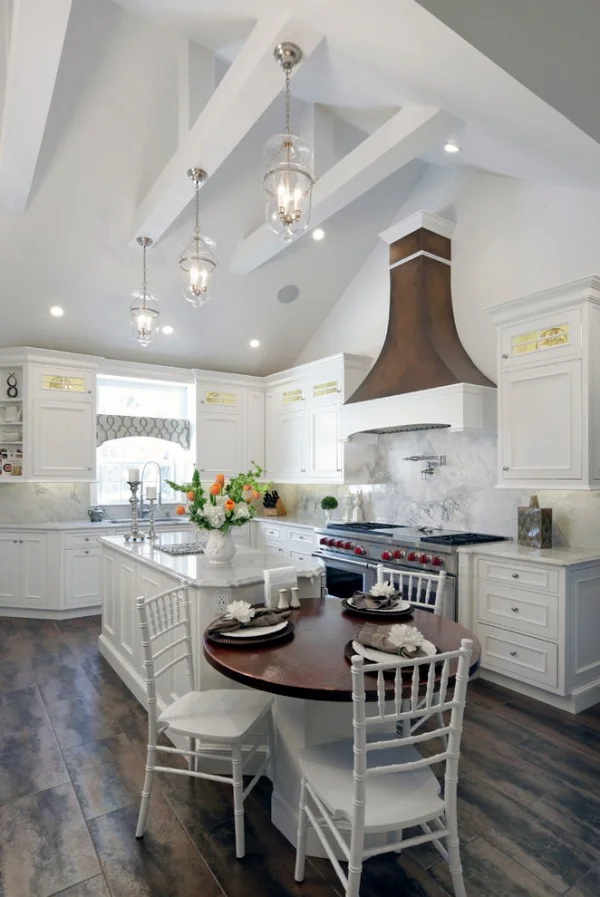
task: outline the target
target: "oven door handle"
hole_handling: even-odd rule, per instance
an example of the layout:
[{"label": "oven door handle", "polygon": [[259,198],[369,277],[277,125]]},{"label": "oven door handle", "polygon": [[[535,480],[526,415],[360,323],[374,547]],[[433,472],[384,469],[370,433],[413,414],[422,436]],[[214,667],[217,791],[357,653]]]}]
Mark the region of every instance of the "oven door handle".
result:
[{"label": "oven door handle", "polygon": [[375,566],[367,562],[352,559],[345,557],[334,556],[316,553],[313,553],[312,556],[324,560],[338,561],[343,564],[348,564],[360,567],[364,569],[375,569]]}]

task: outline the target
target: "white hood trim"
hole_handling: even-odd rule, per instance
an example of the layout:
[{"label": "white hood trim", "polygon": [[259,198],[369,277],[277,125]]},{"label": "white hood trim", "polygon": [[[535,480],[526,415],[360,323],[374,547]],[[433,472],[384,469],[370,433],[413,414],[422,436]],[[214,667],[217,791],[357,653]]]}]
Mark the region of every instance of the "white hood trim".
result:
[{"label": "white hood trim", "polygon": [[380,433],[421,429],[448,428],[452,431],[496,432],[496,388],[460,383],[431,389],[400,394],[342,406],[340,410],[340,439],[345,440],[358,433]]}]

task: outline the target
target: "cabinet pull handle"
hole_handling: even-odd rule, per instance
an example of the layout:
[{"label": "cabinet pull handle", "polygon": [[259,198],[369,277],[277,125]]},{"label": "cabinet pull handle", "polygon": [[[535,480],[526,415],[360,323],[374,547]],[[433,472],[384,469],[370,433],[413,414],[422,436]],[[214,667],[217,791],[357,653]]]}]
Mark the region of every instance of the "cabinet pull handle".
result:
[{"label": "cabinet pull handle", "polygon": [[517,651],[513,649],[509,651],[510,656],[515,656],[517,655]]},{"label": "cabinet pull handle", "polygon": [[306,469],[301,469],[301,472],[306,472]]},{"label": "cabinet pull handle", "polygon": [[512,573],[512,578],[517,579],[519,578],[519,574],[517,573]]},{"label": "cabinet pull handle", "polygon": [[89,542],[89,537],[84,537],[84,541]]},{"label": "cabinet pull handle", "polygon": [[501,356],[502,359],[508,359],[509,357],[510,356],[506,353],[503,353]]},{"label": "cabinet pull handle", "polygon": [[12,543],[16,543],[14,544],[18,543],[18,541],[20,540],[16,539],[11,540],[14,542]]},{"label": "cabinet pull handle", "polygon": [[24,540],[23,539],[19,539],[19,543],[22,544],[24,543]]},{"label": "cabinet pull handle", "polygon": [[85,555],[89,554],[89,549],[84,549],[84,554],[87,554]]},{"label": "cabinet pull handle", "polygon": [[511,609],[512,612],[519,612],[519,607],[517,606],[512,606]]},{"label": "cabinet pull handle", "polygon": [[503,466],[502,470],[504,471],[508,471],[509,469],[509,467],[507,466]]}]

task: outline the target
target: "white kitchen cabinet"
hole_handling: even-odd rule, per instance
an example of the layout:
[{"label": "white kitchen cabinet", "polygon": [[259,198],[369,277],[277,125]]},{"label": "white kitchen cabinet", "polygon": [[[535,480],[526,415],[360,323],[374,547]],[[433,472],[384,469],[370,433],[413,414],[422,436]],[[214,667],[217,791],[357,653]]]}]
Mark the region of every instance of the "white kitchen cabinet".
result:
[{"label": "white kitchen cabinet", "polygon": [[233,378],[229,380],[211,380],[201,379],[207,372],[195,372],[197,385],[196,463],[203,482],[211,481],[218,472],[229,478],[249,469],[252,461],[265,468],[265,399],[261,378]]},{"label": "white kitchen cabinet", "polygon": [[244,467],[242,449],[242,428],[243,424],[241,412],[233,411],[216,410],[212,408],[199,409],[197,421],[198,430],[197,451],[197,465],[203,482],[207,482],[215,477],[217,473],[223,473],[227,478],[238,474]]},{"label": "white kitchen cabinet", "polygon": [[94,479],[95,463],[95,406],[86,401],[45,398],[33,398],[31,427],[33,446],[33,476],[39,479],[90,480]]},{"label": "white kitchen cabinet", "polygon": [[100,591],[100,547],[69,549],[65,551],[65,579],[64,602],[66,607],[97,607],[101,604]]},{"label": "white kitchen cabinet", "polygon": [[280,412],[277,421],[277,432],[275,437],[277,444],[278,469],[277,474],[285,481],[300,482],[307,478],[308,465],[307,456],[307,416],[304,409]]},{"label": "white kitchen cabinet", "polygon": [[309,457],[309,475],[311,480],[322,480],[328,482],[335,482],[341,478],[342,472],[342,445],[339,438],[339,407],[326,405],[322,407],[310,408],[309,431],[310,442]]},{"label": "white kitchen cabinet", "polygon": [[600,278],[593,276],[495,307],[490,311],[498,326],[498,485],[505,488],[574,489],[600,489]]},{"label": "white kitchen cabinet", "polygon": [[0,534],[0,606],[30,610],[38,608],[45,609],[48,604],[49,592],[47,578],[47,539],[45,534],[26,532]]},{"label": "white kitchen cabinet", "polygon": [[266,465],[265,444],[265,393],[263,389],[248,389],[246,399],[246,419],[245,432],[247,444],[246,449],[247,462],[242,469],[249,468],[252,461],[264,469]]}]

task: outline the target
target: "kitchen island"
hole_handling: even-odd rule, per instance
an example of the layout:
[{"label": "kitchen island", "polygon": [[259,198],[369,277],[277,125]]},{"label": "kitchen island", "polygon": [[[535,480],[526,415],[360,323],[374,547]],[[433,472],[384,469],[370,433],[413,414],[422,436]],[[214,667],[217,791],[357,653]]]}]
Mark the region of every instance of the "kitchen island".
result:
[{"label": "kitchen island", "polygon": [[[226,605],[233,600],[243,600],[253,604],[264,604],[264,570],[290,566],[296,566],[301,599],[320,597],[322,568],[319,561],[290,561],[270,552],[239,547],[232,562],[224,566],[212,566],[202,554],[171,556],[159,548],[193,541],[190,533],[160,535],[154,544],[148,542],[126,543],[122,536],[100,538],[101,569],[102,631],[99,642],[100,652],[139,701],[146,706],[146,694],[141,641],[135,599],[139,596],[149,597],[184,582],[189,586],[193,653],[197,690],[221,687],[237,687],[207,664],[202,655],[202,635],[209,623],[224,611]],[[185,687],[185,676],[178,682],[179,669],[166,671],[157,681],[158,704],[161,711]]]}]

